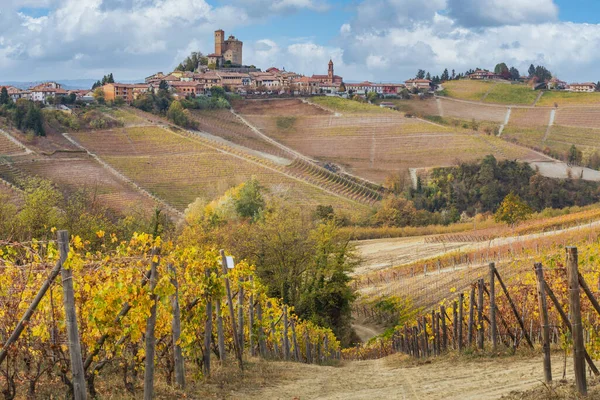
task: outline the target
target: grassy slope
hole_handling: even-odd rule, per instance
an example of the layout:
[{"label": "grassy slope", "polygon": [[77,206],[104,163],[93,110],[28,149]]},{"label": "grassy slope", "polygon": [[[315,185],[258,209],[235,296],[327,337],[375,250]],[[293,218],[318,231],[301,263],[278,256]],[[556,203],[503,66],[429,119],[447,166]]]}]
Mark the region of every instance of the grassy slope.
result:
[{"label": "grassy slope", "polygon": [[537,106],[546,106],[553,107],[556,103],[558,106],[577,105],[600,105],[600,93],[578,93],[559,91],[546,91],[537,104]]},{"label": "grassy slope", "polygon": [[449,81],[444,83],[443,86],[446,91],[448,96],[459,99],[474,101],[480,101],[483,95],[495,84],[490,82],[467,80],[458,80],[456,81]]},{"label": "grassy slope", "polygon": [[510,104],[519,105],[532,105],[539,93],[539,91],[534,91],[528,86],[517,84],[510,84],[500,83],[493,87],[484,101],[487,103]]},{"label": "grassy slope", "polygon": [[102,132],[75,134],[76,139],[134,181],[182,211],[199,196],[209,200],[220,195],[226,190],[255,176],[267,189],[271,194],[286,197],[290,202],[309,207],[314,207],[319,204],[331,204],[335,208],[349,211],[355,209],[367,209],[349,201],[329,194],[320,189],[288,177],[275,170],[224,153],[193,139],[185,138],[167,130],[155,127],[144,127]]},{"label": "grassy slope", "polygon": [[369,113],[386,114],[393,113],[394,111],[374,105],[336,97],[315,97],[310,99],[314,103],[338,112],[345,113]]}]

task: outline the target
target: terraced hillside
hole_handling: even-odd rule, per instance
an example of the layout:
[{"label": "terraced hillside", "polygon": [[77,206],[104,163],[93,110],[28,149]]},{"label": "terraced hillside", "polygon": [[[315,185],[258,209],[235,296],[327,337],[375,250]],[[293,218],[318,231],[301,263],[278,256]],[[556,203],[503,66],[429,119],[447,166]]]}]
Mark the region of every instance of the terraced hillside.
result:
[{"label": "terraced hillside", "polygon": [[404,117],[402,113],[391,111],[384,113],[353,113],[338,115],[317,113],[311,114],[292,110],[296,107],[305,109],[306,105],[301,103],[287,105],[291,116],[281,116],[279,112],[273,112],[272,102],[253,101],[250,108],[241,107],[237,109],[249,122],[263,133],[283,144],[305,155],[324,163],[333,163],[340,166],[354,174],[381,184],[390,174],[407,173],[409,168],[422,168],[438,166],[453,165],[458,161],[469,161],[481,158],[488,154],[494,154],[501,158],[512,158],[527,159],[539,157],[528,150],[487,135],[430,123],[417,119]]},{"label": "terraced hillside", "polygon": [[331,204],[337,209],[352,210],[361,209],[361,205],[351,200],[359,195],[349,192],[333,193],[336,188],[318,185],[323,177],[317,174],[305,178],[301,165],[295,164],[289,167],[278,165],[260,157],[252,157],[240,151],[220,146],[213,142],[183,131],[176,132],[158,127],[140,127],[136,128],[123,128],[109,131],[73,134],[74,138],[83,146],[142,187],[182,211],[199,196],[209,200],[220,195],[230,187],[256,177],[271,194],[283,196],[294,203],[309,207]]}]

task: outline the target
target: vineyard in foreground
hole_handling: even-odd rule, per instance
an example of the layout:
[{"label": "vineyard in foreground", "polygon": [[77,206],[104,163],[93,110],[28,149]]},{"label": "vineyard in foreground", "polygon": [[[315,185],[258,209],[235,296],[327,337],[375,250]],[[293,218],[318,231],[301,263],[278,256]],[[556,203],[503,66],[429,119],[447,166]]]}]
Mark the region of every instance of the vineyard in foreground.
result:
[{"label": "vineyard in foreground", "polygon": [[[552,382],[550,349],[554,347],[572,351],[577,388],[581,394],[586,392],[586,364],[596,377],[600,374],[593,361],[600,356],[600,338],[597,333],[600,322],[600,305],[597,300],[600,295],[600,260],[597,255],[600,248],[600,236],[594,230],[585,230],[583,234],[570,236],[570,243],[577,243],[578,247],[566,247],[562,244],[556,244],[536,253],[524,253],[505,262],[499,269],[492,258],[489,264],[476,267],[463,274],[469,280],[467,285],[439,288],[431,282],[421,284],[430,291],[441,291],[443,299],[420,309],[412,308],[414,304],[425,304],[408,293],[383,296],[372,302],[373,308],[357,307],[354,313],[368,317],[397,322],[396,328],[387,335],[373,340],[367,346],[343,350],[343,357],[350,359],[362,359],[382,357],[395,352],[402,352],[418,358],[442,355],[450,349],[486,354],[507,351],[513,352],[520,346],[542,349],[546,382]],[[433,273],[435,281],[445,278],[441,275]],[[457,275],[447,271],[448,276]]]},{"label": "vineyard in foreground", "polygon": [[[57,241],[35,241],[17,244],[3,243],[0,252],[0,292],[1,384],[6,399],[37,396],[48,398],[64,389],[74,394],[77,399],[85,398],[86,387],[91,396],[129,393],[138,398],[152,398],[155,381],[182,389],[188,381],[198,381],[210,375],[213,352],[221,364],[231,357],[242,369],[248,357],[277,358],[313,363],[323,363],[339,357],[339,343],[331,331],[298,319],[279,299],[268,298],[251,265],[242,261],[234,265],[220,252],[193,247],[182,248],[145,234],[135,235],[130,241],[122,241],[101,231],[97,233],[99,247],[95,250],[75,236],[69,241],[67,231],[59,231]],[[100,382],[115,375],[122,376],[122,384],[108,386]],[[60,273],[63,283],[55,282]],[[104,250],[117,245],[114,251]]]}]

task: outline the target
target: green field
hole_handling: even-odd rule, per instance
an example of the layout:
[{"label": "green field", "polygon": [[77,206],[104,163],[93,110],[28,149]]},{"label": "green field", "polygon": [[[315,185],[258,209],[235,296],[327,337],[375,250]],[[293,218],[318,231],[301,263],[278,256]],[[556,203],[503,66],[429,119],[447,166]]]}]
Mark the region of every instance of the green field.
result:
[{"label": "green field", "polygon": [[309,100],[315,104],[320,105],[334,111],[342,113],[375,113],[386,114],[393,113],[394,111],[374,105],[337,97],[314,97]]},{"label": "green field", "polygon": [[443,86],[448,96],[454,98],[473,101],[480,101],[484,95],[496,83],[482,81],[470,80],[456,80],[443,83]]},{"label": "green field", "polygon": [[539,93],[539,91],[535,91],[526,85],[499,83],[494,86],[484,100],[487,103],[492,103],[514,105],[532,105]]},{"label": "green field", "polygon": [[545,91],[539,102],[538,101],[537,106],[545,106],[554,107],[556,103],[557,106],[577,105],[600,105],[600,92],[588,93],[582,93],[559,91]]}]

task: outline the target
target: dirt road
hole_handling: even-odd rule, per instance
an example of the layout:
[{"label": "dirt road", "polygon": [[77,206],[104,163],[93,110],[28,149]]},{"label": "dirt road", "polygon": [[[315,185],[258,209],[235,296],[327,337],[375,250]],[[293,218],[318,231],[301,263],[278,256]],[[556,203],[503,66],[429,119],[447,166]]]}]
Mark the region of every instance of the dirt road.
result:
[{"label": "dirt road", "polygon": [[409,263],[423,259],[434,257],[469,244],[457,242],[449,243],[425,243],[424,237],[406,237],[404,238],[397,238],[364,240],[355,242],[357,246],[357,250],[364,261],[354,272],[355,275],[360,275],[375,271]]},{"label": "dirt road", "polygon": [[[433,360],[430,364],[415,365],[406,355],[394,355],[384,359],[343,363],[342,367],[323,367],[292,363],[277,363],[285,371],[282,378],[262,388],[247,387],[230,398],[239,399],[345,399],[401,399],[414,400],[427,399],[431,400],[442,399],[496,399],[513,391],[523,391],[542,384],[543,378],[542,357],[528,358],[519,357],[469,360],[459,359]],[[562,375],[562,361],[560,356],[553,357],[553,371],[557,381]],[[572,372],[567,369],[567,378],[573,379]]]}]

